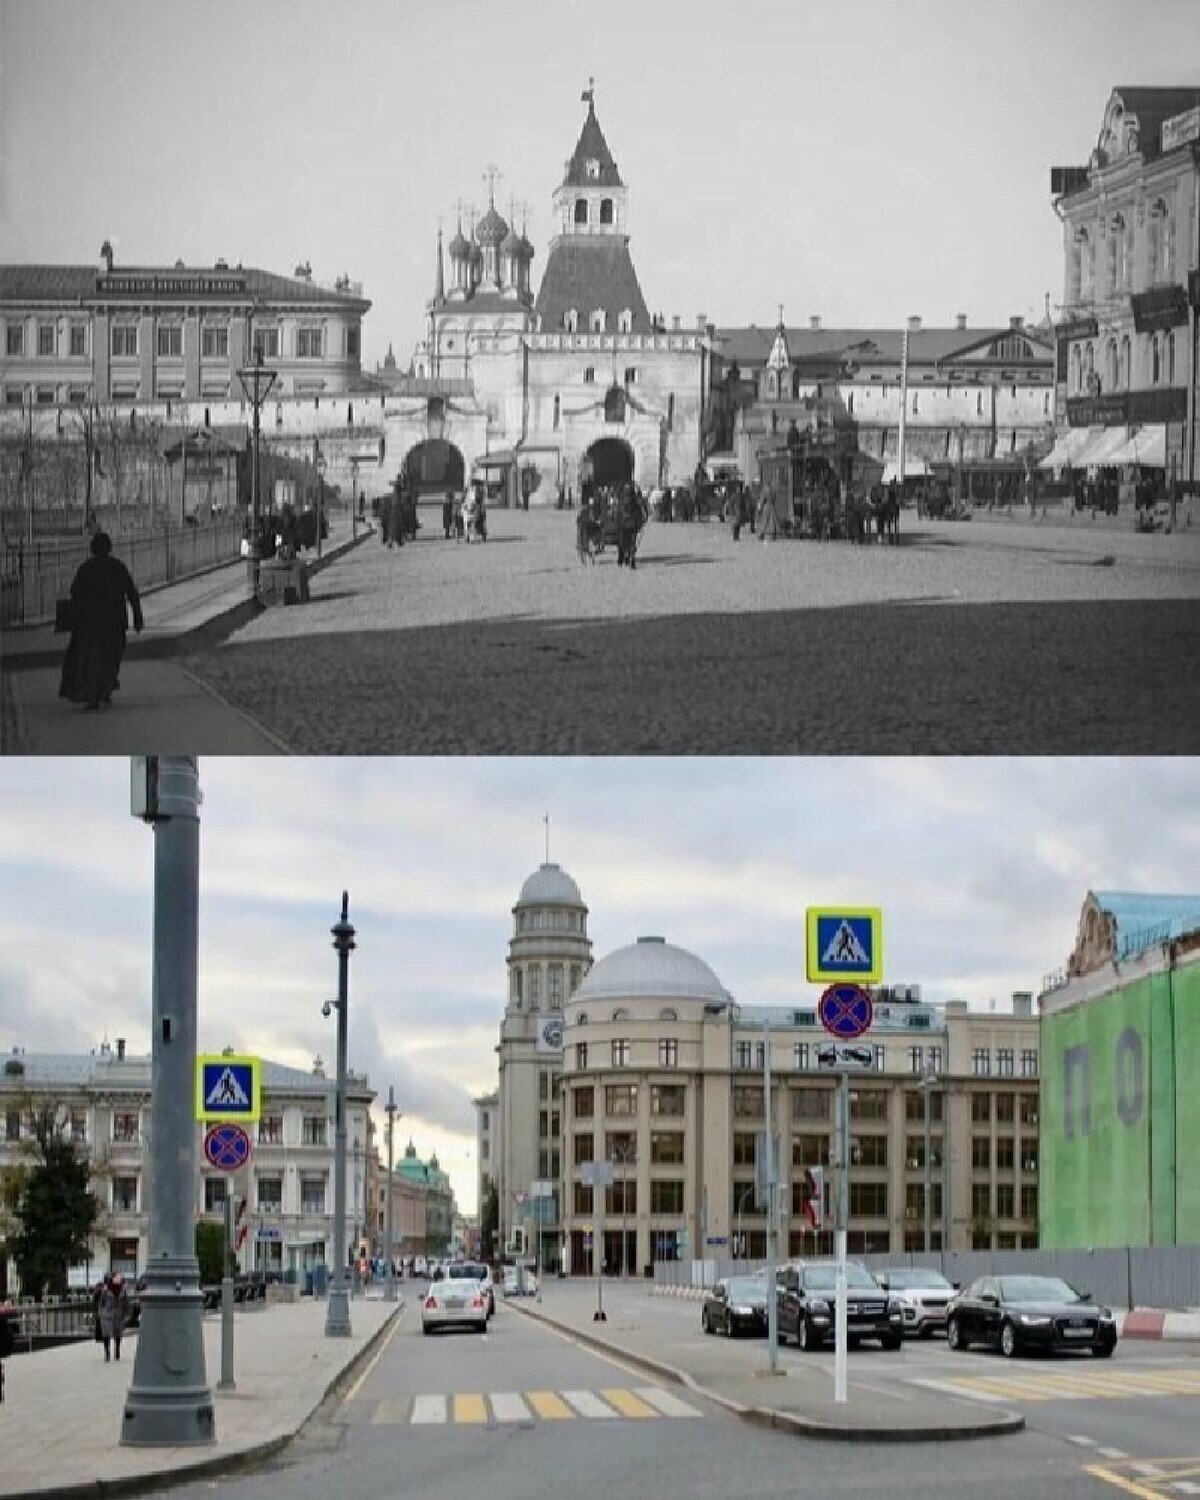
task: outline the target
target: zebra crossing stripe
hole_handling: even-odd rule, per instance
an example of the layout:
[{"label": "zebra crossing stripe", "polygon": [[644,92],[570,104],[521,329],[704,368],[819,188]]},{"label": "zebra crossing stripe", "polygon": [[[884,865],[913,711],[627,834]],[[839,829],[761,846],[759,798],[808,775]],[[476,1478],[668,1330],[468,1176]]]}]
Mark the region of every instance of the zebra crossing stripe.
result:
[{"label": "zebra crossing stripe", "polygon": [[665,1416],[674,1417],[695,1418],[700,1417],[701,1413],[681,1400],[671,1392],[658,1387],[637,1388],[635,1394],[656,1408]]},{"label": "zebra crossing stripe", "polygon": [[631,1391],[621,1388],[605,1388],[600,1394],[622,1415],[634,1418],[656,1418],[661,1414]]},{"label": "zebra crossing stripe", "polygon": [[399,1425],[405,1420],[409,1403],[407,1398],[399,1397],[385,1397],[378,1400],[370,1419],[371,1425]]},{"label": "zebra crossing stripe", "polygon": [[475,1424],[487,1423],[487,1408],[483,1395],[475,1393],[460,1393],[453,1396],[455,1423],[464,1425]]},{"label": "zebra crossing stripe", "polygon": [[494,1419],[498,1422],[521,1422],[531,1419],[531,1414],[520,1394],[515,1392],[491,1393],[490,1400]]},{"label": "zebra crossing stripe", "polygon": [[583,1417],[598,1419],[613,1419],[618,1414],[603,1402],[593,1391],[565,1391],[561,1394]]},{"label": "zebra crossing stripe", "polygon": [[411,1420],[412,1425],[445,1423],[447,1415],[447,1398],[443,1395],[420,1395],[415,1398]]},{"label": "zebra crossing stripe", "polygon": [[546,1420],[570,1419],[574,1414],[562,1399],[554,1391],[531,1391],[526,1393],[526,1397],[538,1416]]}]

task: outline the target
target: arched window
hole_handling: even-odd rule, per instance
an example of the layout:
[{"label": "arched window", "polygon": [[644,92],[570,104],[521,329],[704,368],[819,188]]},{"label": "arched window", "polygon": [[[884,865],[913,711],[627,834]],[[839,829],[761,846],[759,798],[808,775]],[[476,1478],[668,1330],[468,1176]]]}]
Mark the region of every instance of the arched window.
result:
[{"label": "arched window", "polygon": [[1159,267],[1162,237],[1163,217],[1161,203],[1155,203],[1150,209],[1147,215],[1147,274],[1148,284],[1152,286],[1156,284],[1159,278]]},{"label": "arched window", "polygon": [[1131,379],[1131,340],[1127,334],[1122,338],[1120,353],[1120,385],[1126,389],[1130,389]]},{"label": "arched window", "polygon": [[1115,338],[1110,338],[1106,346],[1105,369],[1105,389],[1111,391],[1117,388],[1118,375],[1117,362],[1118,358],[1117,343]]},{"label": "arched window", "polygon": [[1157,333],[1151,340],[1151,385],[1159,385],[1161,377],[1160,344]]},{"label": "arched window", "polygon": [[589,384],[594,383],[595,375],[594,367],[586,367],[583,376],[584,382]]},{"label": "arched window", "polygon": [[771,400],[776,399],[778,393],[777,382],[777,377],[775,371],[768,371],[766,375],[765,389],[766,397]]},{"label": "arched window", "polygon": [[553,426],[556,430],[560,424],[561,403],[559,395],[554,395],[553,412]]},{"label": "arched window", "polygon": [[673,1022],[678,1020],[677,1012],[673,1008],[665,1007],[659,1012],[659,1020],[664,1021]]},{"label": "arched window", "polygon": [[1175,232],[1174,221],[1163,204],[1163,214],[1161,243],[1162,279],[1168,281],[1172,278],[1174,267],[1174,252]]},{"label": "arched window", "polygon": [[613,200],[609,198],[605,198],[601,200],[600,209],[600,224],[605,225],[612,224],[614,216],[613,204]]},{"label": "arched window", "polygon": [[1110,294],[1116,291],[1118,284],[1118,245],[1120,236],[1114,224],[1109,227],[1107,250],[1107,288]]},{"label": "arched window", "polygon": [[574,222],[578,225],[586,225],[588,222],[588,207],[587,200],[583,198],[576,199],[574,210]]},{"label": "arched window", "polygon": [[618,316],[618,331],[622,333],[630,333],[632,329],[632,311],[629,309],[623,309]]},{"label": "arched window", "polygon": [[576,309],[570,308],[563,314],[564,328],[571,333],[577,331],[578,323],[578,313]]},{"label": "arched window", "polygon": [[588,1024],[589,1019],[586,1012],[580,1012],[575,1018],[575,1024],[580,1026]]},{"label": "arched window", "polygon": [[593,333],[603,333],[605,330],[606,315],[604,309],[597,309],[592,312],[590,320],[590,328]]}]

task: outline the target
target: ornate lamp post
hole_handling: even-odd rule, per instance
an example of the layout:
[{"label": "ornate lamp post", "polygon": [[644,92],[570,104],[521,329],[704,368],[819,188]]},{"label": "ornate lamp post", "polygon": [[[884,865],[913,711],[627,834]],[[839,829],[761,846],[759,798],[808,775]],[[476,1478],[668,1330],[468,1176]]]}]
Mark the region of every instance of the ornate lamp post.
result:
[{"label": "ornate lamp post", "polygon": [[345,1240],[346,1178],[346,1116],[348,977],[349,956],[355,945],[355,929],[348,919],[348,893],[343,891],[340,921],[331,929],[339,967],[339,991],[337,1000],[324,1002],[323,1013],[327,1016],[335,1006],[338,1012],[337,1035],[337,1073],[336,1090],[333,1272],[329,1295],[325,1328],[326,1337],[350,1337],[352,1333],[347,1292],[348,1271]]},{"label": "ornate lamp post", "polygon": [[385,1300],[394,1301],[398,1298],[395,1280],[393,1224],[393,1174],[394,1152],[393,1140],[395,1119],[399,1113],[394,1097],[394,1087],[389,1086],[388,1103],[385,1110],[388,1120],[387,1142],[388,1158],[386,1213],[386,1267]]},{"label": "ornate lamp post", "polygon": [[257,596],[259,577],[259,535],[260,513],[259,481],[260,421],[261,408],[278,379],[278,372],[263,365],[262,344],[256,340],[252,363],[237,372],[246,399],[251,403],[253,414],[253,433],[250,548],[248,560],[248,575],[252,593]]}]

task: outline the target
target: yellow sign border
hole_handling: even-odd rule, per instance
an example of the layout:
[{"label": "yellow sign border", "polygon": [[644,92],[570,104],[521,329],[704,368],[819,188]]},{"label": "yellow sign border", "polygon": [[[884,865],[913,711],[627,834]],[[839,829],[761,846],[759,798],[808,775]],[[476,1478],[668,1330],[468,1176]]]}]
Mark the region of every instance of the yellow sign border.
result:
[{"label": "yellow sign border", "polygon": [[[806,909],[806,970],[808,983],[835,983],[843,980],[853,983],[879,983],[883,975],[883,915],[881,907],[811,907]],[[817,938],[818,919],[835,917],[868,918],[872,929],[872,964],[869,970],[853,970],[845,968],[826,970],[820,967]]]},{"label": "yellow sign border", "polygon": [[[205,1123],[225,1122],[242,1124],[258,1122],[261,1114],[261,1059],[255,1055],[223,1054],[197,1054],[195,1074],[195,1117],[198,1122]],[[249,1066],[251,1073],[250,1108],[238,1111],[210,1111],[205,1108],[203,1081],[205,1065],[228,1065]]]}]

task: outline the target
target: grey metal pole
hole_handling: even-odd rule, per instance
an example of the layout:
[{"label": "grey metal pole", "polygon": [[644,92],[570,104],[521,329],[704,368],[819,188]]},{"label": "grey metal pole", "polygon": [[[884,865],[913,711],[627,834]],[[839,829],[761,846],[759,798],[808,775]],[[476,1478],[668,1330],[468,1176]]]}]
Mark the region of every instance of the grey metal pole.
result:
[{"label": "grey metal pole", "polygon": [[154,826],[154,916],[152,1010],[151,1138],[155,1144],[148,1161],[150,1197],[149,1248],[133,1377],[125,1400],[120,1442],[132,1446],[189,1446],[213,1443],[215,1436],[213,1397],[207,1383],[202,1326],[202,1304],[193,1228],[197,1173],[195,1121],[193,1115],[196,1059],[200,788],[195,757],[147,757],[133,760],[134,812]]},{"label": "grey metal pole", "polygon": [[339,972],[337,1039],[334,1206],[334,1263],[329,1295],[325,1328],[325,1337],[350,1337],[352,1332],[348,1296],[348,1272],[345,1237],[346,1183],[346,1113],[348,970],[349,955],[355,946],[355,930],[348,920],[348,893],[343,891],[340,921],[331,929],[338,958]]},{"label": "grey metal pole", "polygon": [[932,1074],[928,1072],[923,1080],[924,1112],[924,1250],[927,1257],[931,1251],[931,1182],[932,1178],[931,1159],[931,1133],[930,1126]]},{"label": "grey metal pole", "polygon": [[394,1097],[394,1086],[389,1086],[388,1104],[385,1111],[388,1118],[388,1164],[386,1218],[386,1249],[387,1259],[385,1289],[385,1300],[390,1302],[397,1300],[394,1260],[393,1207],[394,1121],[398,1112]]},{"label": "grey metal pole", "polygon": [[223,1274],[221,1288],[221,1375],[217,1389],[223,1391],[235,1390],[234,1368],[234,1285],[231,1263],[234,1233],[232,1183],[227,1185],[224,1209]]},{"label": "grey metal pole", "polygon": [[778,1309],[776,1289],[776,1275],[777,1165],[775,1159],[771,1085],[771,1066],[769,1021],[764,1020],[763,1028],[764,1066],[764,1078],[765,1142],[767,1154],[767,1218],[766,1249],[767,1253],[766,1286],[768,1313],[768,1369],[771,1374],[778,1373]]}]

